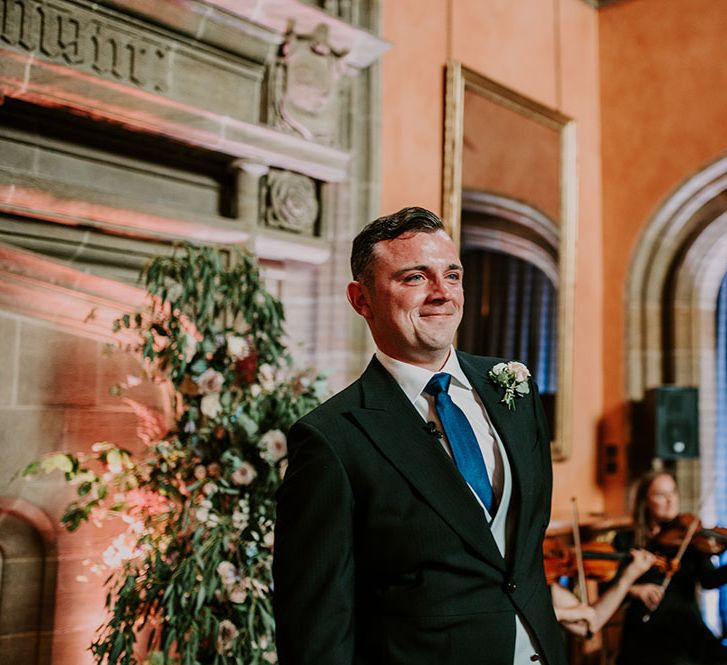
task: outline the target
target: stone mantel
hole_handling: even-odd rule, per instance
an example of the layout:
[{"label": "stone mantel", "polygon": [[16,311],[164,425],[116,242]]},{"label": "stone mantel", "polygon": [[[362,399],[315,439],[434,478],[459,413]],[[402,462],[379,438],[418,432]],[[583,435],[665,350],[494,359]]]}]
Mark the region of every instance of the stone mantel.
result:
[{"label": "stone mantel", "polygon": [[231,43],[228,38],[231,24],[246,25],[244,30],[249,32],[252,26],[259,26],[258,36],[263,36],[272,43],[279,44],[292,23],[296,32],[304,34],[312,33],[320,24],[327,26],[331,46],[337,51],[345,53],[344,60],[349,67],[362,70],[374,63],[390,46],[387,42],[366,31],[351,25],[301,0],[207,0],[203,2],[196,0],[154,0],[107,0],[107,4],[156,21],[200,40],[233,50],[240,49],[239,40]]},{"label": "stone mantel", "polygon": [[[7,156],[0,159],[0,217],[0,239],[23,248],[42,248],[47,256],[65,257],[66,247],[84,236],[70,229],[88,230],[101,246],[104,234],[152,243],[184,241],[247,245],[263,259],[300,261],[319,266],[331,256],[331,230],[369,148],[360,142],[370,140],[351,119],[354,112],[369,114],[357,99],[369,99],[373,79],[365,71],[389,46],[371,33],[301,0],[0,0],[0,101],[8,111],[3,117],[37,115],[35,130],[0,126],[0,146]],[[199,154],[199,162],[171,172],[154,154],[173,146]],[[148,145],[142,167],[134,156],[120,157],[108,137],[125,132],[129,144]],[[191,198],[195,187],[208,204],[190,207],[163,183],[192,182],[181,195]],[[90,127],[91,143],[82,147],[65,116],[70,113]],[[42,138],[49,120],[55,128],[55,137]],[[115,170],[119,174],[112,190],[107,185]],[[137,171],[150,174],[142,188]],[[40,242],[45,230],[50,230],[49,241]],[[109,249],[118,246],[109,238]]]},{"label": "stone mantel", "polygon": [[[195,32],[194,41],[180,39],[178,33],[165,32],[152,25],[84,0],[20,0],[10,16],[11,3],[5,4],[4,24],[25,21],[24,26],[6,27],[0,39],[0,95],[65,110],[229,155],[233,159],[246,158],[329,182],[341,182],[348,176],[349,158],[346,150],[272,128],[261,122],[263,79],[273,52],[260,46],[283,43],[285,35],[258,28],[250,35],[252,24],[243,20],[246,7],[250,16],[284,29],[280,21],[286,8],[305,19],[307,27],[315,17],[335,30],[328,35],[332,46],[336,36],[342,49],[362,49],[362,43],[372,42],[375,47],[365,49],[369,60],[380,55],[385,43],[302,2],[242,2],[233,26],[229,14],[196,0],[168,1],[115,0],[108,3],[182,31]],[[362,66],[368,60],[358,56],[350,61],[352,50],[340,57],[350,65]],[[56,35],[50,34],[56,19],[67,23]],[[218,44],[237,50],[237,59],[218,49]],[[205,43],[202,37],[215,38]]]}]

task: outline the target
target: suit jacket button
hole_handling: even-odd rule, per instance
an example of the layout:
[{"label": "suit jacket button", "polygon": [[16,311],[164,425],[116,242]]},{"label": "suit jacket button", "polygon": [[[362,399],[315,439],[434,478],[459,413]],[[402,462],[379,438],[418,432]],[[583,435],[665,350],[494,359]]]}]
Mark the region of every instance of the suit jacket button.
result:
[{"label": "suit jacket button", "polygon": [[506,586],[507,592],[512,593],[516,591],[517,587],[516,583],[511,580],[507,582]]},{"label": "suit jacket button", "polygon": [[539,662],[541,661],[541,657],[538,653],[534,653],[536,654],[531,655],[530,660],[532,662]]}]

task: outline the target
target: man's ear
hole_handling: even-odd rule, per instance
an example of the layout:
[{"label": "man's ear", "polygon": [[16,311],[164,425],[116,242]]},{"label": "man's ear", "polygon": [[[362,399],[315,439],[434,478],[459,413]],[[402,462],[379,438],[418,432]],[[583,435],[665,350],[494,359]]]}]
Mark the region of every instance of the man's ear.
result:
[{"label": "man's ear", "polygon": [[362,283],[358,281],[350,281],[346,290],[348,301],[356,312],[368,321],[372,316],[372,311],[370,305],[369,289]]}]

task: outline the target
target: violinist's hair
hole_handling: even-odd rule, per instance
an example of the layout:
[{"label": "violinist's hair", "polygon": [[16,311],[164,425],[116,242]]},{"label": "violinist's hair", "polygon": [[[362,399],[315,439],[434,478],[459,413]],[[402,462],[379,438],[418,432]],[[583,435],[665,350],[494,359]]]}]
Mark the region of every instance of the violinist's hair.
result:
[{"label": "violinist's hair", "polygon": [[650,527],[647,502],[647,495],[652,483],[655,479],[664,476],[672,477],[676,485],[676,478],[672,472],[664,469],[648,471],[639,478],[635,487],[633,506],[634,546],[638,548],[642,548],[646,546],[650,538]]}]

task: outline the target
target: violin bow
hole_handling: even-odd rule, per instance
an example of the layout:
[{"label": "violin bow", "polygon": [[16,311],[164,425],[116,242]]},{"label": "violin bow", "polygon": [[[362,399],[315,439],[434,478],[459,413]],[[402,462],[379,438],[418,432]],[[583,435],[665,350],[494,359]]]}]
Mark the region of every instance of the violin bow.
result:
[{"label": "violin bow", "polygon": [[[673,560],[678,564],[679,564],[686,550],[700,525],[699,520],[694,519],[690,524],[685,535]],[[664,593],[672,580],[673,572],[668,570],[660,586]],[[642,618],[642,622],[646,623],[650,620],[652,612],[647,612]]]},{"label": "violin bow", "polygon": [[572,529],[576,559],[578,576],[579,592],[579,598],[582,603],[588,604],[588,594],[585,582],[585,577],[582,548],[579,529],[579,521],[576,497],[571,497],[572,513]]},{"label": "violin bow", "polygon": [[[572,513],[572,528],[578,575],[579,597],[581,603],[589,604],[588,593],[586,585],[583,559],[583,555],[579,527],[579,518],[576,497],[571,497]],[[594,635],[588,627],[585,638],[589,639]]]}]

